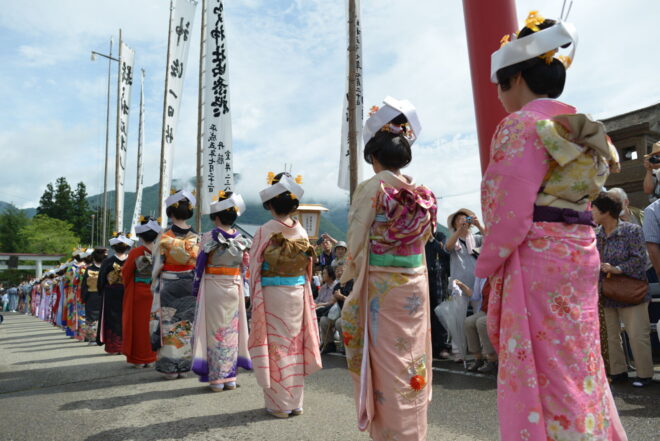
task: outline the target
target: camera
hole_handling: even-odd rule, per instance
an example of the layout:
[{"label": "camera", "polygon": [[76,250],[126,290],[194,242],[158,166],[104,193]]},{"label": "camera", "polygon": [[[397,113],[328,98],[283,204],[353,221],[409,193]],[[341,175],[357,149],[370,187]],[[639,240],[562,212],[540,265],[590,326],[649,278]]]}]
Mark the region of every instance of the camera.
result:
[{"label": "camera", "polygon": [[654,155],[653,155],[649,157],[649,162],[653,164],[660,164],[660,156]]},{"label": "camera", "polygon": [[467,216],[466,219],[466,223],[468,224],[472,224],[473,220],[473,217],[469,216]]}]

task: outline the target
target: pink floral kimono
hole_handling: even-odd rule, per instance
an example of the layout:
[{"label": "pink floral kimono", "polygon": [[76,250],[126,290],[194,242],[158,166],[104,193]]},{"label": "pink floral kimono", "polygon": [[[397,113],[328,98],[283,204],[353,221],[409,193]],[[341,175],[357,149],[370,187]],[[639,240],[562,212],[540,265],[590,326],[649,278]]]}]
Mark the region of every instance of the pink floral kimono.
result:
[{"label": "pink floral kimono", "polygon": [[303,407],[304,377],[318,371],[322,367],[319,349],[319,337],[314,304],[310,284],[313,249],[309,243],[306,231],[297,221],[290,227],[276,220],[271,220],[259,228],[255,234],[250,252],[250,287],[252,310],[251,332],[247,342],[257,383],[263,388],[266,408],[278,412],[289,412]]},{"label": "pink floral kimono", "polygon": [[[598,441],[627,439],[619,418],[606,377],[600,350],[597,288],[600,263],[593,229],[586,220],[578,222],[576,217],[586,215],[589,200],[597,195],[609,173],[609,166],[619,161],[601,126],[582,115],[576,115],[573,107],[551,99],[539,99],[531,102],[501,122],[492,141],[490,165],[482,181],[482,206],[488,232],[476,267],[476,277],[490,277],[491,291],[488,312],[489,335],[499,355],[498,400],[501,440],[549,441],[580,440]],[[539,221],[538,208],[558,214],[565,220]]]},{"label": "pink floral kimono", "polygon": [[431,364],[432,360],[428,279],[423,247],[432,234],[436,217],[436,198],[428,189],[413,183],[411,178],[384,171],[357,186],[349,214],[348,259],[342,281],[355,280],[353,290],[346,301],[342,311],[344,344],[346,349],[348,368],[354,381],[359,430],[369,430],[372,440],[418,441],[426,439],[428,404],[431,398]]}]

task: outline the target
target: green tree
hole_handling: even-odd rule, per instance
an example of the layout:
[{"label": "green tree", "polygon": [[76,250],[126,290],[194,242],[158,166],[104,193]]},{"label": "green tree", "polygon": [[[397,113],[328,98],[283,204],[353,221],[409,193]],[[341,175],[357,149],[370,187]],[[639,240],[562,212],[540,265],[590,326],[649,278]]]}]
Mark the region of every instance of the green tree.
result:
[{"label": "green tree", "polygon": [[76,189],[73,193],[72,202],[73,207],[70,213],[69,221],[73,224],[73,231],[85,241],[89,241],[91,237],[92,221],[92,215],[95,211],[91,209],[87,199],[87,193],[85,184],[82,182],[78,182]]},{"label": "green tree", "polygon": [[73,192],[65,177],[61,177],[57,179],[55,187],[53,214],[48,216],[58,219],[72,222],[71,221],[74,216],[73,209],[74,209]]},{"label": "green tree", "polygon": [[48,183],[44,192],[41,197],[37,210],[37,214],[40,214],[48,216],[52,216],[53,214],[54,201],[53,199],[55,191],[52,184]]},{"label": "green tree", "polygon": [[19,233],[21,229],[28,225],[29,220],[26,214],[10,203],[0,215],[0,251],[12,253],[13,252],[23,252],[26,243],[20,238]]},{"label": "green tree", "polygon": [[29,224],[22,228],[18,235],[25,243],[25,249],[27,253],[48,254],[64,254],[68,256],[73,248],[80,244],[80,238],[72,230],[72,225],[68,222],[42,215],[36,215]]}]

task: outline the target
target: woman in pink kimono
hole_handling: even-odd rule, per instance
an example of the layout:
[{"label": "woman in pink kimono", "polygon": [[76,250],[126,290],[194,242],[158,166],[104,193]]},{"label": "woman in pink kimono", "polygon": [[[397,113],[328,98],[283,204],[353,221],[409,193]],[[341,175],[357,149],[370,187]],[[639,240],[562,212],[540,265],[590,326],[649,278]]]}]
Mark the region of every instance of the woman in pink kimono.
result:
[{"label": "woman in pink kimono", "polygon": [[497,82],[500,101],[510,114],[499,125],[492,141],[490,163],[482,182],[482,205],[487,232],[476,269],[476,277],[488,277],[491,290],[488,311],[488,325],[490,338],[499,355],[498,400],[501,440],[626,440],[608,384],[600,351],[597,286],[600,264],[588,201],[598,195],[610,171],[619,165],[616,150],[607,137],[603,125],[575,112],[575,108],[555,100],[563,91],[566,67],[572,58],[557,59],[553,56],[561,46],[574,48],[577,38],[573,25],[543,19],[533,12],[516,40],[502,46],[492,57],[492,81]]},{"label": "woman in pink kimono", "polygon": [[375,111],[367,121],[364,130],[365,160],[374,167],[375,176],[359,185],[354,194],[349,214],[348,259],[341,281],[355,280],[352,292],[346,300],[342,311],[344,344],[346,349],[348,368],[354,381],[358,428],[363,431],[368,430],[374,441],[388,440],[409,441],[425,440],[427,431],[427,410],[431,395],[431,369],[432,357],[428,278],[423,248],[434,230],[436,218],[436,197],[426,187],[417,185],[412,178],[399,173],[412,159],[411,145],[421,129],[414,107],[407,101],[398,101],[388,96],[383,107]]},{"label": "woman in pink kimono", "polygon": [[285,172],[271,178],[273,184],[259,193],[265,209],[269,210],[274,218],[259,228],[255,234],[250,252],[250,287],[252,311],[251,331],[248,342],[248,346],[257,382],[263,389],[267,412],[278,419],[303,414],[303,399],[304,377],[315,372],[321,368],[318,331],[314,304],[310,283],[312,275],[312,261],[314,253],[306,232],[299,222],[290,216],[298,209],[298,201],[303,195],[303,188]]}]

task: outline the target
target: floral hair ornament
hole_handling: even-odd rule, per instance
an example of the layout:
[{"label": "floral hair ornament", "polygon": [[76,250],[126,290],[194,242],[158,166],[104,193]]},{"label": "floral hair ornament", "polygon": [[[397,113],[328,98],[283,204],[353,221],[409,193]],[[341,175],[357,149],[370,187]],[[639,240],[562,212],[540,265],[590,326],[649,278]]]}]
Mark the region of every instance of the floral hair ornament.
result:
[{"label": "floral hair ornament", "polygon": [[292,199],[298,199],[302,198],[304,191],[301,185],[294,180],[288,173],[284,173],[281,178],[280,181],[269,186],[259,193],[262,204],[285,192],[290,192],[292,196]]},{"label": "floral hair ornament", "polygon": [[270,170],[267,174],[267,185],[272,185],[273,181],[275,177],[275,173],[271,171]]},{"label": "floral hair ornament", "polygon": [[[422,128],[417,115],[415,107],[408,100],[398,100],[388,96],[383,101],[384,105],[380,107],[374,106],[371,109],[370,115],[365,124],[363,131],[363,140],[365,145],[380,131],[385,131],[396,134],[403,134],[412,145],[418,137]],[[403,114],[408,122],[402,125],[396,124],[392,124],[391,121]]]},{"label": "floral hair ornament", "polygon": [[174,192],[166,199],[165,203],[167,207],[172,206],[176,207],[179,202],[185,199],[189,201],[191,210],[196,203],[196,199],[192,192],[187,190],[183,190],[177,191],[173,190]]},{"label": "floral hair ornament", "polygon": [[[211,214],[220,212],[232,208],[236,211],[239,216],[246,211],[246,205],[241,195],[237,194],[233,194],[227,199],[226,195],[220,196],[226,198],[222,200],[217,201],[210,204],[210,212]],[[225,193],[223,190],[219,193]]]},{"label": "floral hair ornament", "polygon": [[569,55],[557,57],[566,67],[570,66],[575,54],[578,41],[578,34],[573,24],[564,21],[568,14],[551,26],[542,30],[538,27],[546,20],[539,15],[537,11],[531,11],[525,22],[525,26],[535,32],[522,38],[517,38],[516,34],[506,35],[500,40],[501,47],[491,55],[491,82],[497,84],[497,72],[501,69],[537,57],[541,58],[550,65],[560,47],[570,45]]},{"label": "floral hair ornament", "polygon": [[120,243],[124,243],[130,247],[134,244],[134,241],[129,238],[130,234],[126,235],[125,234],[120,232],[121,233],[116,233],[117,235],[108,241],[111,247]]},{"label": "floral hair ornament", "polygon": [[159,233],[163,230],[160,225],[160,222],[150,217],[140,216],[140,223],[136,225],[134,229],[137,236],[138,235],[144,233],[150,230]]}]

